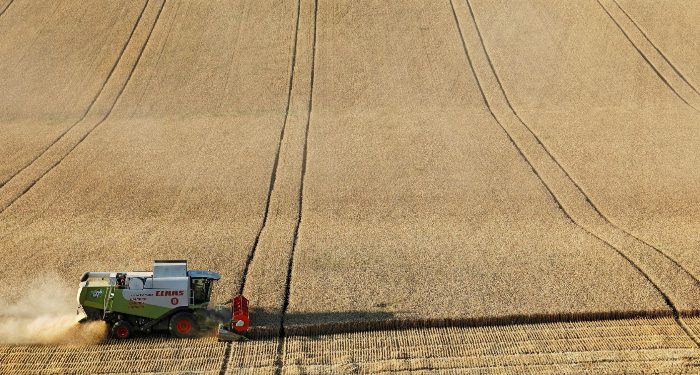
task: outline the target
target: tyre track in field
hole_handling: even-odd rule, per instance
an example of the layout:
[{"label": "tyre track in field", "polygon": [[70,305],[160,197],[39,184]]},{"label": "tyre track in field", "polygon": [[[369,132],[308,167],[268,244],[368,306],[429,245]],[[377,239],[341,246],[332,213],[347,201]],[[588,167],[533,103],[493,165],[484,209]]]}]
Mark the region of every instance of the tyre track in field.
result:
[{"label": "tyre track in field", "polygon": [[315,73],[316,40],[317,36],[317,22],[318,0],[315,0],[314,15],[313,38],[313,46],[312,48],[310,86],[308,101],[308,108],[306,124],[304,136],[303,157],[299,192],[298,203],[298,213],[294,233],[294,240],[290,257],[288,263],[282,315],[280,323],[280,338],[284,337],[284,319],[288,308],[294,256],[297,244],[300,225],[302,220],[304,186],[308,157],[308,137],[313,106],[313,93]]},{"label": "tyre track in field", "polygon": [[315,14],[317,4],[312,0],[302,0],[297,3],[299,21],[295,37],[296,45],[294,56],[293,76],[291,76],[290,95],[288,91],[288,107],[279,153],[271,180],[272,185],[266,217],[242,284],[244,294],[249,298],[253,310],[265,310],[256,315],[255,311],[251,311],[251,321],[255,321],[266,334],[277,337],[282,328],[284,312],[288,307],[292,264],[302,218],[302,208],[304,180],[307,166],[308,136],[312,106],[315,50]]},{"label": "tyre track in field", "polygon": [[15,0],[10,0],[6,6],[1,10],[3,11],[0,11],[0,18],[3,15],[12,4],[14,1]]},{"label": "tyre track in field", "polygon": [[[700,341],[690,330],[682,319],[682,315],[695,315],[698,311],[697,298],[700,292],[698,280],[691,274],[663,252],[650,246],[611,223],[598,209],[530,129],[515,112],[509,101],[487,51],[470,2],[465,0],[465,5],[457,12],[454,2],[450,1],[456,24],[471,71],[475,78],[484,102],[490,113],[551,196],[564,215],[576,225],[608,246],[630,263],[658,292],[672,311],[675,320],[699,348]],[[458,13],[462,15],[463,23],[459,21]],[[468,29],[464,32],[461,25],[465,25]],[[478,53],[469,54],[470,48]],[[691,297],[685,296],[683,292],[689,293]]]},{"label": "tyre track in field", "polygon": [[[565,175],[567,180],[571,182],[579,193],[583,195],[585,201],[595,212],[599,216],[609,225],[647,246],[660,254],[669,261],[681,269],[693,280],[696,285],[700,287],[700,280],[670,255],[659,248],[652,245],[623,229],[611,221],[609,217],[602,213],[598,207],[592,201],[589,196],[551,152],[532,129],[519,115],[511,103],[508,97],[492,62],[486,50],[486,47],[479,29],[469,0],[467,1],[470,11],[479,39],[481,47],[483,50],[491,71],[496,80],[499,89],[507,105],[509,111],[512,111],[519,123],[523,125],[536,141],[538,146],[542,148],[547,155]],[[557,204],[561,207],[558,200]]]},{"label": "tyre track in field", "polygon": [[292,246],[287,266],[287,270],[284,294],[284,299],[280,318],[276,368],[275,375],[281,374],[284,366],[285,330],[285,318],[289,305],[290,288],[291,286],[294,256],[298,240],[299,230],[302,219],[304,187],[305,177],[307,168],[308,154],[308,137],[313,107],[313,93],[315,74],[317,30],[318,0],[314,0],[313,21],[313,37],[311,50],[310,77],[308,97],[308,105],[306,115],[301,171],[298,196],[298,207]]},{"label": "tyre track in field", "polygon": [[[57,166],[100,125],[107,119],[130,81],[157,24],[167,0],[162,0],[159,7],[156,4],[157,11],[143,42],[139,48],[134,62],[121,69],[129,69],[127,73],[119,70],[121,61],[126,51],[132,44],[133,38],[141,22],[143,15],[149,4],[158,3],[155,1],[147,0],[143,10],[131,34],[110,74],[83,117],[75,124],[29,165],[11,179],[0,188],[0,215],[17,201],[45,176]],[[110,79],[114,74],[126,74],[125,79],[120,82]],[[101,95],[106,91],[112,91],[105,95]]]},{"label": "tyre track in field", "polygon": [[[276,366],[281,363],[285,337],[284,324],[284,314],[288,306],[292,264],[301,220],[304,178],[306,170],[313,78],[313,63],[315,54],[315,5],[309,0],[298,0],[296,6],[296,18],[294,26],[289,76],[287,86],[287,100],[283,122],[277,142],[277,147],[272,167],[262,222],[249,252],[237,292],[249,298],[251,309],[251,320],[257,325],[248,329],[248,336],[278,341],[276,355]],[[233,355],[225,357],[219,374],[230,372],[228,368]],[[314,25],[312,32],[311,21]]]},{"label": "tyre track in field", "polygon": [[111,78],[117,66],[121,60],[127,47],[132,39],[135,31],[140,22],[148,4],[148,0],[146,0],[142,9],[131,31],[129,36],[123,45],[118,56],[110,70],[110,71],[103,83],[80,118],[56,138],[35,157],[5,181],[0,183],[0,189],[19,174],[21,173],[41,157],[53,146],[58,142],[79,123],[83,121],[94,105],[98,98],[104,90],[107,83]]},{"label": "tyre track in field", "polygon": [[[243,274],[237,294],[243,294],[246,284],[250,268],[260,243],[260,239],[264,230],[267,226],[272,198],[273,193],[276,184],[282,146],[285,139],[285,131],[290,120],[290,110],[295,78],[295,73],[299,32],[299,26],[301,10],[301,0],[297,0],[297,11],[293,45],[291,63],[287,95],[287,101],[283,123],[280,133],[275,157],[272,168],[262,223],[257,233],[245,264]],[[220,375],[226,374],[228,367],[230,357],[231,341],[227,345],[226,354],[220,370]],[[304,163],[305,165],[306,159],[304,154]],[[303,173],[302,175],[302,184],[303,182]],[[301,211],[299,208],[299,216]]]},{"label": "tyre track in field", "polygon": [[[618,0],[612,0],[614,3],[624,14],[632,23],[637,30],[642,34],[644,38],[654,49],[682,80],[697,94],[700,95],[700,93],[694,85],[686,79],[686,78],[667,57],[650,39],[642,29],[617,1]],[[599,4],[601,0],[598,0]]]},{"label": "tyre track in field", "polygon": [[246,261],[242,279],[238,290],[238,294],[243,294],[246,283],[250,265],[255,255],[260,239],[262,232],[266,228],[272,195],[275,185],[279,163],[281,150],[286,128],[288,124],[290,108],[291,98],[294,85],[294,75],[297,53],[298,36],[301,0],[297,1],[297,13],[294,40],[289,81],[288,86],[287,101],[283,123],[280,133],[275,158],[273,164],[262,223],[257,233],[251,250]]},{"label": "tyre track in field", "polygon": [[666,56],[647,36],[644,32],[625,10],[622,8],[616,0],[596,0],[597,2],[607,15],[615,24],[629,42],[667,87],[687,105],[696,111],[700,113],[700,94],[697,90],[685,77]]}]

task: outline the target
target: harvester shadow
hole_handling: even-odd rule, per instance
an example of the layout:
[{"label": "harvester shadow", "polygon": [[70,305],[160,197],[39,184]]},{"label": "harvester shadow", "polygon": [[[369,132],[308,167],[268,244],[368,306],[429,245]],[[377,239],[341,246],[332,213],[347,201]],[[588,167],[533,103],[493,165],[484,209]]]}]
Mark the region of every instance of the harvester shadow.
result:
[{"label": "harvester shadow", "polygon": [[[421,318],[413,317],[408,313],[402,311],[386,312],[349,311],[341,312],[306,313],[286,313],[284,319],[284,336],[303,336],[313,338],[321,335],[353,333],[372,331],[395,331],[434,328],[457,327],[474,327],[520,325],[611,320],[636,319],[673,318],[670,310],[659,310],[580,312],[546,313],[540,314],[522,314],[487,316],[439,317]],[[252,339],[262,339],[280,337],[280,314],[259,309],[251,310],[251,325],[245,335]]]},{"label": "harvester shadow", "polygon": [[[396,321],[395,313],[390,312],[350,311],[343,312],[297,313],[285,313],[285,335],[309,336],[313,337],[322,334],[372,329],[374,322],[384,325],[388,322]],[[281,312],[260,308],[252,308],[249,313],[251,326],[242,334],[251,339],[278,339],[280,332]],[[135,342],[141,341],[150,343],[154,340],[158,341],[199,339],[209,337],[216,337],[216,328],[199,331],[193,338],[187,339],[174,338],[167,330],[159,330],[148,333],[135,331],[129,340]],[[109,337],[103,344],[117,344],[122,341]]]},{"label": "harvester shadow", "polygon": [[[279,329],[283,319],[281,311],[258,308],[252,308],[249,313],[251,325],[242,334],[251,340],[275,340],[282,336],[303,336],[314,340],[323,335],[353,333],[372,331],[396,331],[428,328],[497,326],[596,321],[634,319],[673,318],[671,312],[667,310],[613,311],[578,313],[526,314],[507,315],[486,317],[416,318],[405,317],[412,315],[402,311],[385,312],[379,311],[296,312],[284,314],[284,330]],[[155,331],[151,333],[136,332],[131,340],[153,342],[154,338],[158,341],[181,340],[189,340],[205,337],[215,337],[216,329],[201,331],[194,339],[176,339],[167,331]],[[104,343],[115,343],[121,340],[109,339]],[[692,316],[700,316],[699,312]]]},{"label": "harvester shadow", "polygon": [[[396,312],[370,311],[354,311],[302,312],[284,313],[284,335],[313,336],[324,334],[371,329],[376,321],[384,323],[397,321]],[[252,308],[249,313],[251,325],[245,333],[251,338],[275,338],[280,336],[280,324],[282,320],[282,313],[277,310],[270,310],[262,308]]]}]

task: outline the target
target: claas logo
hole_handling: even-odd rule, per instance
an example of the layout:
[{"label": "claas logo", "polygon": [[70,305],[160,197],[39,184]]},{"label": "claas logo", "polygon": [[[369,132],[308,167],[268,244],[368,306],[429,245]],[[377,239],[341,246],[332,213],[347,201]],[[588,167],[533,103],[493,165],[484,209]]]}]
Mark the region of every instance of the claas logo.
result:
[{"label": "claas logo", "polygon": [[182,296],[184,295],[184,291],[180,290],[182,291],[156,291],[156,296]]}]

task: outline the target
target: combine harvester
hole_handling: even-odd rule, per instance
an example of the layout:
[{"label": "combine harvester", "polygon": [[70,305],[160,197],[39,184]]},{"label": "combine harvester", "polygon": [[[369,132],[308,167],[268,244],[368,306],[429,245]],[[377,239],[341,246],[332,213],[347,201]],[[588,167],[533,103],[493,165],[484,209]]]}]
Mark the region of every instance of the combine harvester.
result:
[{"label": "combine harvester", "polygon": [[[220,279],[220,275],[212,271],[196,270],[187,271],[187,260],[156,260],[152,272],[86,272],[81,276],[77,297],[79,305],[77,321],[81,322],[102,320],[111,326],[111,334],[118,339],[125,339],[131,337],[135,330],[146,332],[153,330],[169,330],[173,336],[182,338],[194,336],[199,330],[207,330],[219,326],[217,333],[220,341],[240,340],[245,338],[237,333],[243,331],[249,326],[248,301],[242,296],[238,296],[227,302],[217,305],[214,310],[207,309],[213,287],[213,282]],[[231,316],[225,305],[233,303]]]}]

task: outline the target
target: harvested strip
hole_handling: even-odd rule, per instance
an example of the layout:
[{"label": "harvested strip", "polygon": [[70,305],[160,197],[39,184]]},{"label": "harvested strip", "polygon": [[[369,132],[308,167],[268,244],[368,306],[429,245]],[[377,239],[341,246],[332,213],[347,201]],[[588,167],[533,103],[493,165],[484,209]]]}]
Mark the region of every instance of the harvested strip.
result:
[{"label": "harvested strip", "polygon": [[672,319],[641,320],[631,320],[524,325],[471,328],[448,328],[359,333],[288,338],[285,345],[285,373],[315,374],[350,371],[357,373],[391,373],[403,371],[428,371],[444,373],[450,370],[457,370],[461,373],[574,373],[666,372],[691,371],[700,367],[700,353],[695,345]]},{"label": "harvested strip", "polygon": [[258,375],[267,374],[271,375],[275,373],[277,366],[278,355],[277,351],[278,345],[278,340],[277,335],[260,338],[250,342],[238,343],[231,343],[232,347],[225,374],[237,374],[244,373],[254,375]]},{"label": "harvested strip", "polygon": [[[699,279],[700,263],[695,255],[700,227],[700,199],[693,192],[700,188],[696,162],[700,154],[700,118],[663,83],[597,3],[578,3],[571,7],[538,3],[532,6],[502,2],[473,1],[473,7],[490,57],[514,109],[599,210],[614,225],[662,251]],[[684,283],[675,286],[677,297],[687,301],[678,310],[696,310],[698,292]],[[648,272],[672,275],[661,262],[656,270],[646,268]]]},{"label": "harvested strip", "polygon": [[[611,314],[641,310],[651,314],[669,313],[661,296],[635,268],[600,241],[570,222],[488,111],[468,65],[451,8],[442,4],[415,2],[404,3],[336,2],[329,4],[320,3],[314,111],[309,132],[309,148],[304,207],[295,256],[287,322],[296,333],[314,329],[314,325],[326,322],[328,331],[349,322],[400,320],[417,324],[443,318],[487,319],[513,315],[534,317],[563,314]],[[387,23],[384,14],[394,14],[395,23]]]},{"label": "harvested strip", "polygon": [[54,345],[46,346],[0,346],[0,373],[32,374],[40,372],[53,373],[149,373],[178,373],[189,372],[207,374],[218,374],[223,357],[225,346],[212,337],[183,340],[174,340],[168,335],[151,335],[124,341],[111,339],[102,344],[90,346],[70,345],[58,346]]},{"label": "harvested strip", "polygon": [[687,325],[696,336],[700,336],[700,318],[696,317],[694,318],[689,318],[685,319],[685,321]]}]

